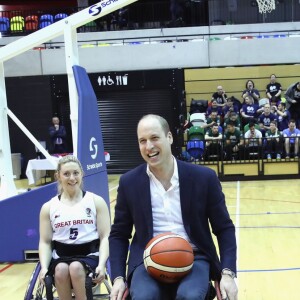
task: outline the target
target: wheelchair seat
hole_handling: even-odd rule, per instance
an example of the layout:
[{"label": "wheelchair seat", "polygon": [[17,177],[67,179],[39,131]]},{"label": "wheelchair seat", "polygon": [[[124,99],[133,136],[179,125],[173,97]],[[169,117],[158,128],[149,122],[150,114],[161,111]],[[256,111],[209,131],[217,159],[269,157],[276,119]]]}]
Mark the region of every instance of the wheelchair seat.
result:
[{"label": "wheelchair seat", "polygon": [[[28,285],[25,295],[24,300],[59,300],[55,287],[53,283],[54,281],[52,276],[45,276],[45,285],[40,282],[39,277],[40,272],[41,268],[40,262],[38,262],[35,267],[30,279]],[[86,290],[87,300],[100,299],[110,299],[111,287],[108,278],[107,273],[105,279],[99,286],[98,284],[94,285],[92,281],[92,277],[88,276],[86,278]],[[107,264],[107,269],[109,269],[109,264]]]}]

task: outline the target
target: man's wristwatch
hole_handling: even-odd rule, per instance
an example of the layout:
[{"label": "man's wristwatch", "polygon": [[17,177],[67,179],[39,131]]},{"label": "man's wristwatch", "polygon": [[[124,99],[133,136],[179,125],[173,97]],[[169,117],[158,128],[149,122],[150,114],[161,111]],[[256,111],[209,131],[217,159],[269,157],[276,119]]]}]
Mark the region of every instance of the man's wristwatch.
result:
[{"label": "man's wristwatch", "polygon": [[236,276],[236,274],[234,272],[227,268],[224,268],[221,273],[223,275],[227,275],[231,277],[233,280]]}]

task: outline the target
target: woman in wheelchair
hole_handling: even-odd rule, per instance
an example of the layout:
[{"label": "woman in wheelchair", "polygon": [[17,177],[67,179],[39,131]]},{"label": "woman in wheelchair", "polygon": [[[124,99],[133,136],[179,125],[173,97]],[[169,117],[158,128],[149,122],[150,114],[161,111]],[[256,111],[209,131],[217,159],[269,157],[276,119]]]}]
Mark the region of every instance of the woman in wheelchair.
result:
[{"label": "woman in wheelchair", "polygon": [[58,195],[53,198],[42,206],[40,214],[40,228],[39,257],[41,265],[40,280],[44,283],[45,275],[53,276],[58,295],[60,300],[72,300],[72,291],[78,300],[86,299],[85,281],[87,274],[94,273],[95,274],[93,281],[99,283],[104,280],[105,274],[105,266],[109,254],[108,237],[110,230],[110,220],[108,208],[103,198],[93,193],[84,191],[83,189],[83,170],[81,164],[77,158],[71,155],[68,155],[59,160],[56,175],[58,190]]}]

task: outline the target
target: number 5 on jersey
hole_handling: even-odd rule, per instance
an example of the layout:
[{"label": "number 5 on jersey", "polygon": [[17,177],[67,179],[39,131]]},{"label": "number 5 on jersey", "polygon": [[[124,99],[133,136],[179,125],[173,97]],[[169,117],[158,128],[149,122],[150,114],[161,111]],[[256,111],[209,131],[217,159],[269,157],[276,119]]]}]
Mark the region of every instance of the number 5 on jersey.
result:
[{"label": "number 5 on jersey", "polygon": [[74,240],[77,238],[78,234],[78,228],[70,228],[70,234],[69,239]]}]

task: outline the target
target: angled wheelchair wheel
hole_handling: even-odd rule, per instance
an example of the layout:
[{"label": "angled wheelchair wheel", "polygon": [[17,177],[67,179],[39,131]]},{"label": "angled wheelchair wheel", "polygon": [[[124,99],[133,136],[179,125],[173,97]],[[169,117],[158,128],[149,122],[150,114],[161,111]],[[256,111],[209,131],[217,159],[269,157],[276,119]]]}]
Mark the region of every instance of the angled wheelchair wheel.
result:
[{"label": "angled wheelchair wheel", "polygon": [[33,295],[36,284],[38,281],[39,274],[41,269],[40,263],[38,262],[33,272],[29,281],[25,295],[24,300],[30,300],[34,299]]},{"label": "angled wheelchair wheel", "polygon": [[41,283],[39,279],[39,275],[41,270],[41,266],[39,262],[38,262],[33,272],[29,281],[25,295],[24,300],[55,300],[59,298],[56,295],[55,288],[51,288],[50,290],[47,290],[44,284]]},{"label": "angled wheelchair wheel", "polygon": [[91,279],[90,280],[87,276],[86,285],[87,300],[106,299],[110,299],[111,287],[107,275],[105,279],[99,286],[99,284],[95,285],[93,285]]}]

